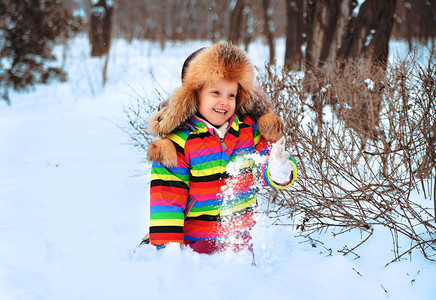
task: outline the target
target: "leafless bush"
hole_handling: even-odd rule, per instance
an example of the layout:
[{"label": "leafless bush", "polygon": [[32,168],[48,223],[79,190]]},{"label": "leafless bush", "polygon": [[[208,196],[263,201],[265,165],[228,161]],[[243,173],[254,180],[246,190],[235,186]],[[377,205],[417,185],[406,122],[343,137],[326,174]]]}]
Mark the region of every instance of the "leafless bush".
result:
[{"label": "leafless bush", "polygon": [[[121,128],[130,138],[130,143],[135,147],[139,149],[141,153],[146,153],[149,145],[155,137],[149,132],[148,124],[149,116],[156,111],[160,103],[164,101],[165,97],[157,90],[155,90],[156,99],[151,99],[148,97],[140,94],[136,92],[130,96],[132,100],[129,106],[124,106],[124,112],[127,118],[127,122],[126,126],[121,126]],[[147,161],[144,154],[144,162],[148,162]]]},{"label": "leafless bush", "polygon": [[[260,79],[287,124],[286,133],[289,145],[299,164],[299,179],[293,189],[273,193],[270,215],[280,221],[285,218],[291,220],[304,237],[310,238],[314,233],[331,230],[335,236],[355,229],[367,233],[367,237],[343,254],[352,252],[371,237],[374,227],[381,226],[389,228],[392,236],[394,261],[418,247],[428,260],[435,260],[436,250],[436,227],[433,214],[426,201],[414,200],[412,193],[419,192],[435,200],[436,151],[435,146],[436,129],[435,119],[436,113],[435,56],[433,52],[426,67],[420,66],[415,60],[393,63],[386,71],[382,71],[364,62],[349,62],[343,68],[317,69],[303,79],[293,74],[269,67]],[[404,247],[399,241],[405,236],[411,241],[406,251],[400,249]]]}]

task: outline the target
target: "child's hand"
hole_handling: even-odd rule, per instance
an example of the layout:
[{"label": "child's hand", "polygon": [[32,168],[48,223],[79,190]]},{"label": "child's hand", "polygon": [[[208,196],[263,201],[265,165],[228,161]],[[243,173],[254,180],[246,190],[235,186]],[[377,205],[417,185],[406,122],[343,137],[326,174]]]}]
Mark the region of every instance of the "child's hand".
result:
[{"label": "child's hand", "polygon": [[290,182],[291,178],[292,171],[296,165],[289,159],[290,155],[285,149],[285,139],[283,136],[280,140],[275,143],[271,151],[268,165],[268,169],[270,174],[270,178],[275,182],[279,184],[286,184]]}]

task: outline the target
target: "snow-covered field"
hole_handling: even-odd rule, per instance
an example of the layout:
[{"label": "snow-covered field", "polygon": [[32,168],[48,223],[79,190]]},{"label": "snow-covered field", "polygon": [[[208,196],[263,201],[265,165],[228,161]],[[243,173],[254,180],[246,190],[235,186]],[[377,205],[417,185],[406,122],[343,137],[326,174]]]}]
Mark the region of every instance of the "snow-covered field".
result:
[{"label": "snow-covered field", "polygon": [[[373,238],[358,249],[359,258],[352,254],[345,256],[336,251],[355,241],[324,235],[324,245],[313,246],[296,237],[296,231],[289,227],[269,226],[271,221],[261,215],[253,233],[257,267],[252,267],[250,253],[226,253],[209,256],[196,254],[188,249],[171,246],[158,253],[151,245],[136,249],[140,238],[146,233],[148,222],[148,204],[149,164],[141,163],[143,154],[128,145],[129,138],[119,127],[127,126],[123,107],[134,100],[135,95],[155,98],[155,88],[164,94],[171,92],[179,83],[180,70],[185,57],[208,42],[169,43],[163,51],[154,43],[115,41],[111,51],[106,87],[101,86],[102,60],[89,58],[89,45],[83,36],[71,42],[64,63],[70,78],[68,82],[39,86],[29,92],[11,93],[11,106],[0,100],[0,299],[241,299],[436,299],[436,264],[427,260],[418,252],[404,260],[385,266],[392,258],[390,233],[378,228]],[[250,57],[260,68],[268,58],[268,49],[256,42],[249,50]],[[277,57],[283,57],[283,43],[279,41]],[[400,52],[407,48],[405,44],[395,43]]]}]

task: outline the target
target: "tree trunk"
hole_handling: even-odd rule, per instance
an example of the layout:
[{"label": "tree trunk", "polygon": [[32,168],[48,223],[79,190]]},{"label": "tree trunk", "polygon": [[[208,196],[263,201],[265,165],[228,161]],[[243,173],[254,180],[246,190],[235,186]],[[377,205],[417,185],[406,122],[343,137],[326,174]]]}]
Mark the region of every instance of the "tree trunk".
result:
[{"label": "tree trunk", "polygon": [[270,2],[269,0],[262,0],[262,4],[264,20],[264,30],[268,43],[270,50],[270,58],[269,63],[272,65],[276,64],[275,63],[275,53],[274,34],[274,30],[270,24],[271,22],[272,24],[272,20],[268,11]]},{"label": "tree trunk", "polygon": [[386,66],[389,50],[389,41],[394,21],[394,15],[397,0],[366,0],[361,6],[358,15],[349,21],[348,30],[344,39],[344,42],[338,52],[338,57],[349,59],[356,59],[362,57],[370,60],[374,63],[382,66]]},{"label": "tree trunk", "polygon": [[356,0],[340,0],[336,1],[320,0],[313,0],[315,1],[309,2],[307,20],[308,18],[308,35],[305,61],[308,66],[320,67],[331,62],[336,59],[338,46],[341,44],[347,22],[347,21],[351,15],[353,9],[357,4]]},{"label": "tree trunk", "polygon": [[333,19],[333,24],[331,32],[331,36],[328,36],[330,42],[327,40],[328,45],[322,53],[321,56],[321,61],[329,63],[335,60],[337,56],[338,49],[342,42],[344,37],[349,18],[351,17],[353,10],[357,4],[357,0],[344,0],[336,2],[337,6],[337,12],[336,19]]},{"label": "tree trunk", "polygon": [[91,50],[91,56],[95,57],[101,56],[105,54],[108,54],[110,46],[111,38],[112,26],[112,22],[113,6],[107,4],[106,0],[100,0],[92,5],[91,11],[90,26],[90,39],[92,47]]},{"label": "tree trunk", "polygon": [[286,0],[287,23],[286,32],[286,46],[284,64],[285,69],[290,70],[301,70],[303,55],[301,48],[303,44],[304,40],[302,35],[304,30],[304,20],[303,15],[304,13],[303,0],[297,0],[293,1],[289,0]]},{"label": "tree trunk", "polygon": [[248,48],[249,44],[254,37],[254,33],[253,22],[254,24],[253,15],[253,11],[251,7],[247,4],[244,8],[243,13],[243,21],[244,19],[243,25],[243,29],[241,30],[242,34],[241,40],[244,45],[246,51],[248,51]]},{"label": "tree trunk", "polygon": [[229,42],[233,43],[234,44],[239,44],[239,43],[241,39],[241,33],[243,22],[242,23],[243,18],[244,2],[244,0],[236,0],[236,3],[233,10],[232,9],[229,37]]}]

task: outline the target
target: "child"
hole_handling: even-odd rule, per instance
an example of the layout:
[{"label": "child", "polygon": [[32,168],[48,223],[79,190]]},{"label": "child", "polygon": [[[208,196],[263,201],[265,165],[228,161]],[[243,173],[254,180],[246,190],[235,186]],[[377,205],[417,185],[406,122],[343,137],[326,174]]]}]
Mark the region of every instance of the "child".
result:
[{"label": "child", "polygon": [[[255,83],[253,67],[244,51],[233,45],[226,43],[219,43],[207,48],[202,48],[191,54],[185,62],[182,72],[182,84],[151,118],[150,123],[151,131],[162,138],[152,143],[148,150],[148,158],[153,162],[151,174],[150,203],[150,243],[160,248],[173,242],[187,245],[197,252],[210,254],[228,249],[238,251],[244,248],[251,248],[251,237],[249,231],[254,226],[257,204],[254,185],[256,168],[255,161],[261,161],[261,182],[282,190],[292,185],[297,177],[297,169],[295,161],[284,148],[284,138],[280,139],[283,128],[283,121],[272,112],[272,105],[266,96]],[[265,157],[263,162],[256,157]],[[272,142],[276,142],[269,152]]]}]

